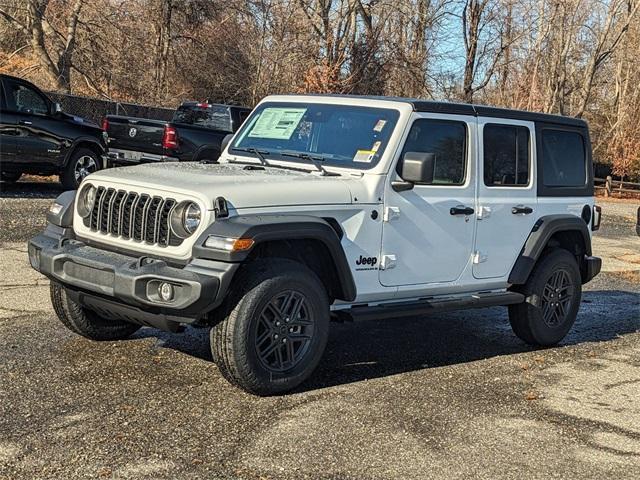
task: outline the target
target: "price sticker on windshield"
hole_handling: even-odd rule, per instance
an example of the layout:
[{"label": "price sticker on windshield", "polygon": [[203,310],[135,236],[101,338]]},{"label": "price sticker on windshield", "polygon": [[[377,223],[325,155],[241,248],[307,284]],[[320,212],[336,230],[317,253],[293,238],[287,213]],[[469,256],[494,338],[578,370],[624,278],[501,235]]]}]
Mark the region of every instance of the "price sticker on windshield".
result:
[{"label": "price sticker on windshield", "polygon": [[265,108],[249,133],[247,137],[254,138],[289,140],[306,112],[307,108]]}]

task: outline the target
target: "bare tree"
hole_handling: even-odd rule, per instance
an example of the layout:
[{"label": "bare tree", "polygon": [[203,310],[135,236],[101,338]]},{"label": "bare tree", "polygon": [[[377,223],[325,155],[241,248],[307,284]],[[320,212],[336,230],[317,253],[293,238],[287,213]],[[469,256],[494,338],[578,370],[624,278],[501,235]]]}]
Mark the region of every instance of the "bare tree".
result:
[{"label": "bare tree", "polygon": [[76,47],[76,36],[78,23],[84,0],[74,0],[70,10],[67,15],[67,23],[64,31],[59,31],[49,21],[46,15],[50,0],[26,0],[26,8],[24,8],[24,20],[12,15],[6,8],[0,8],[0,18],[2,18],[24,34],[28,38],[32,50],[39,60],[40,67],[44,70],[57,90],[69,92],[71,88],[71,72],[73,65],[73,57]]}]

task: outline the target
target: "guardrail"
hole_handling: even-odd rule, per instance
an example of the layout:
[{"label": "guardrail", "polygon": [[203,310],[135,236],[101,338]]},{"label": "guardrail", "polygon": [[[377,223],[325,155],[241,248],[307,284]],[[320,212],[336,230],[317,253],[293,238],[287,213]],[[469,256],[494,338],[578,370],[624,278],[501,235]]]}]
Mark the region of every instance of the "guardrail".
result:
[{"label": "guardrail", "polygon": [[603,190],[605,197],[613,196],[613,194],[619,194],[621,195],[627,193],[636,194],[640,195],[640,183],[613,180],[611,176],[607,176],[606,178],[594,178],[594,186],[596,190]]}]

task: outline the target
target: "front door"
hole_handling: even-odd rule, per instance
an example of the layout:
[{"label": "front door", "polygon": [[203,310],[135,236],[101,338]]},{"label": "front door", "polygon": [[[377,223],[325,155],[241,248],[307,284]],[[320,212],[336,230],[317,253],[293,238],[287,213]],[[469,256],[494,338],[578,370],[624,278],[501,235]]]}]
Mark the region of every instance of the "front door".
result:
[{"label": "front door", "polygon": [[397,286],[452,282],[459,278],[470,261],[473,247],[473,238],[476,219],[474,214],[476,183],[473,179],[476,130],[476,117],[432,115],[427,113],[416,115],[409,131],[395,171],[389,175],[389,180],[398,179],[403,156],[407,152],[435,153],[435,168],[433,185],[416,185],[408,191],[395,191],[388,180],[385,188],[382,248],[380,263],[380,282],[386,286]]},{"label": "front door", "polygon": [[536,209],[535,162],[535,130],[534,123],[514,120],[481,118],[478,122],[479,167],[478,184],[478,216],[473,269],[473,276],[479,279],[504,277],[508,275],[536,220]]},{"label": "front door", "polygon": [[7,88],[6,95],[8,107],[14,120],[14,126],[16,133],[14,140],[17,153],[16,161],[30,165],[57,166],[65,148],[64,140],[56,132],[59,122],[51,116],[50,105],[44,96],[30,86],[14,80],[8,80],[5,84]]}]

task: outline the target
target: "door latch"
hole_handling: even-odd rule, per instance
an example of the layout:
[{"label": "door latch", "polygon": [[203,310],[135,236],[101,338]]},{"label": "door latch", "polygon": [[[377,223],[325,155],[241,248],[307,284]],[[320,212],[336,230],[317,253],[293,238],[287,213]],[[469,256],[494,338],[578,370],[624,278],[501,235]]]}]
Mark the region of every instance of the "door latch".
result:
[{"label": "door latch", "polygon": [[386,222],[396,219],[400,217],[400,208],[398,207],[385,207],[383,217],[383,221]]}]

